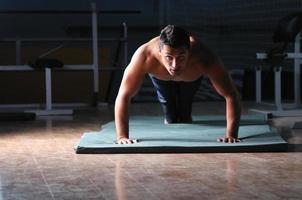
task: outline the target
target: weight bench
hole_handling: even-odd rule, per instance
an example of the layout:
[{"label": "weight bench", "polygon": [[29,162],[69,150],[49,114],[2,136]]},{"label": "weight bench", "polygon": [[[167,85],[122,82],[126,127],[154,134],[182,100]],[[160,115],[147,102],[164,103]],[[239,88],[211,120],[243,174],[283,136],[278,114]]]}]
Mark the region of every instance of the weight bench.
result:
[{"label": "weight bench", "polygon": [[57,68],[61,68],[63,67],[63,63],[61,61],[53,59],[46,59],[42,58],[44,59],[38,59],[33,62],[28,63],[33,69],[40,70],[45,70],[45,77],[46,97],[46,107],[45,109],[37,110],[26,110],[25,112],[35,113],[37,116],[46,115],[71,115],[73,114],[73,110],[67,109],[53,109],[52,102],[52,77],[51,75],[52,69]]}]

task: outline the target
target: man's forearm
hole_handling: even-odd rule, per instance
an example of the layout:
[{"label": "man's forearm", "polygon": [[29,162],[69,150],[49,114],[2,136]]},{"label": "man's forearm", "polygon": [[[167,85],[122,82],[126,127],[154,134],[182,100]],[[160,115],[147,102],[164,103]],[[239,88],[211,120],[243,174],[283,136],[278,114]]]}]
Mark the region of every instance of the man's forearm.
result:
[{"label": "man's forearm", "polygon": [[129,138],[129,108],[128,110],[129,105],[128,101],[122,100],[117,98],[117,100],[115,106],[115,120],[117,141],[118,140],[122,138]]},{"label": "man's forearm", "polygon": [[227,108],[226,113],[227,120],[226,137],[231,137],[238,138],[238,132],[240,120],[241,112],[241,105],[240,98],[238,94],[235,94],[235,95],[226,99]]}]

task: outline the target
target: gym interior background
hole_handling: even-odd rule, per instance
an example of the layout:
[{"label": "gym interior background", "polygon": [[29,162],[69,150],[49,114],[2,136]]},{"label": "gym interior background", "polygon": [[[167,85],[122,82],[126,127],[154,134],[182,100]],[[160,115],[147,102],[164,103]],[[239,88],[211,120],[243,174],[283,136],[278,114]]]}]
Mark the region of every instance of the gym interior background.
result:
[{"label": "gym interior background", "polygon": [[[141,154],[76,154],[74,150],[84,132],[99,132],[104,124],[114,120],[113,107],[114,100],[125,64],[125,48],[123,23],[127,24],[127,63],[138,46],[159,34],[160,29],[167,24],[176,24],[184,27],[204,40],[221,58],[235,79],[243,100],[243,114],[250,114],[249,108],[255,105],[255,70],[257,66],[262,65],[262,100],[274,101],[274,73],[270,64],[256,58],[256,52],[266,52],[274,45],[272,37],[279,20],[285,16],[302,10],[302,0],[109,0],[0,0],[0,185],[0,200],[17,200],[106,199],[128,200],[157,199],[169,200],[184,199],[217,199],[224,200],[261,199],[265,200],[286,199],[299,200],[302,195],[302,128],[301,117],[277,117],[269,120],[269,124],[273,126],[288,144],[288,152],[201,153]],[[61,116],[41,116],[25,121],[19,118],[19,110],[25,111],[30,107],[45,107],[45,69],[11,70],[34,62],[39,58],[54,59],[64,63],[63,68],[52,68],[52,101],[54,106],[71,107],[74,111],[73,115]],[[212,91],[208,81],[204,80],[197,95],[193,108],[193,115],[225,115],[225,103]],[[131,104],[131,114],[143,116],[163,116],[150,81],[146,78],[144,85],[133,101],[140,102]],[[91,3],[95,3],[98,14],[99,82],[99,92],[95,99],[93,70],[82,66],[93,64],[92,27],[92,7]],[[293,98],[293,59],[283,59],[282,64],[282,100],[291,102]],[[77,65],[80,69],[68,70],[67,65]],[[299,122],[300,129],[291,128],[295,121]],[[105,41],[101,38],[115,38],[120,40]],[[292,52],[294,47],[291,43],[286,50]],[[9,115],[18,109],[17,115]]]},{"label": "gym interior background", "polygon": [[[128,62],[137,47],[158,34],[161,28],[167,24],[177,24],[202,38],[222,59],[228,69],[236,69],[238,74],[237,79],[243,100],[255,100],[255,67],[262,64],[264,70],[262,78],[264,87],[262,93],[264,100],[274,100],[274,81],[272,68],[266,63],[256,59],[256,52],[265,52],[273,46],[272,36],[279,20],[286,15],[296,12],[301,11],[302,3],[298,0],[285,1],[287,0],[250,1],[231,0],[197,1],[192,0],[184,1],[157,0],[141,1],[137,0],[125,1],[97,1],[96,7],[100,12],[98,16],[98,38],[120,38],[122,33],[122,22],[126,23],[128,27],[128,53],[127,58]],[[2,1],[0,17],[1,26],[0,39],[0,65],[20,65],[27,64],[45,54],[44,58],[58,59],[66,65],[75,64],[92,64],[92,46],[90,41],[60,41],[60,38],[91,38],[91,6],[89,1],[43,1],[39,2],[33,1],[13,1]],[[0,88],[0,105],[21,104],[37,104],[45,102],[45,88],[43,71],[37,70],[33,71],[1,71]],[[59,71],[54,70],[52,79],[53,103],[73,103],[91,104],[93,96],[93,76],[91,70],[79,70],[69,71],[64,69]],[[104,68],[125,68],[122,46],[124,42],[116,40],[117,41],[99,41],[99,81],[100,92],[97,101],[113,103],[119,84],[121,70],[113,71]],[[282,98],[286,100],[293,100],[293,90],[286,89],[293,87],[292,60],[285,60],[282,64]],[[134,101],[141,102],[156,101],[155,94],[146,79],[146,83]],[[222,100],[204,83],[196,101]],[[16,61],[16,42],[17,38],[21,42],[20,59]],[[289,46],[287,50],[292,51],[293,46]],[[50,11],[62,11],[58,13]],[[46,40],[36,40],[41,38]]]}]

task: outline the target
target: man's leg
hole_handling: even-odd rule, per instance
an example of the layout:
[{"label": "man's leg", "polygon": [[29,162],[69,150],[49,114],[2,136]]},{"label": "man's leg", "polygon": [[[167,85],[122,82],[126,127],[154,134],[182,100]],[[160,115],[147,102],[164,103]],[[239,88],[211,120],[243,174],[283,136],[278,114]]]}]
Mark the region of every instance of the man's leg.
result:
[{"label": "man's leg", "polygon": [[203,78],[200,78],[192,82],[182,82],[179,84],[178,103],[178,121],[181,123],[191,123],[192,121],[192,115],[191,117],[192,109],[192,105],[194,97],[194,96],[199,88],[200,87],[201,79]]},{"label": "man's leg", "polygon": [[165,122],[168,123],[176,123],[177,121],[177,108],[176,103],[177,103],[176,99],[177,97],[176,92],[177,90],[175,82],[171,81],[163,81],[156,78],[150,75],[149,76],[157,92],[157,96],[165,116]]}]

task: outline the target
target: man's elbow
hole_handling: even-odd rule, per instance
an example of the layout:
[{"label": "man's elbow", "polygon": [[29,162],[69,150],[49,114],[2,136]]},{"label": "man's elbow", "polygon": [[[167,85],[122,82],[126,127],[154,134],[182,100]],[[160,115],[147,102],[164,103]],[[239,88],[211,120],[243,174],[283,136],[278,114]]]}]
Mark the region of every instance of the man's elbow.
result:
[{"label": "man's elbow", "polygon": [[119,92],[116,98],[115,103],[115,107],[122,106],[120,105],[125,105],[126,103],[126,105],[130,102],[131,98],[131,95],[128,94],[123,92]]},{"label": "man's elbow", "polygon": [[226,94],[225,98],[227,101],[231,101],[240,106],[241,102],[241,96],[237,90],[236,89],[234,90],[227,95]]}]

